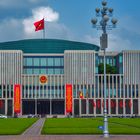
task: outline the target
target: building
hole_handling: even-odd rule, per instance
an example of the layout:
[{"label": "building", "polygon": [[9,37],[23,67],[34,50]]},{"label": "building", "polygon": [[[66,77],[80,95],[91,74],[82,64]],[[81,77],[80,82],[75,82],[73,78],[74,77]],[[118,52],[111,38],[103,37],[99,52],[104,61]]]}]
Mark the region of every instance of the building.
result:
[{"label": "building", "polygon": [[[27,114],[33,114],[64,115],[71,113],[75,116],[103,116],[103,82],[104,78],[102,72],[103,55],[98,46],[90,44],[71,41],[51,39],[35,39],[33,40],[25,40],[9,42],[0,43],[0,114],[14,115],[14,113]],[[140,115],[140,50],[136,51],[107,52],[106,62],[110,68],[107,77],[107,110],[109,116],[125,116]]]}]

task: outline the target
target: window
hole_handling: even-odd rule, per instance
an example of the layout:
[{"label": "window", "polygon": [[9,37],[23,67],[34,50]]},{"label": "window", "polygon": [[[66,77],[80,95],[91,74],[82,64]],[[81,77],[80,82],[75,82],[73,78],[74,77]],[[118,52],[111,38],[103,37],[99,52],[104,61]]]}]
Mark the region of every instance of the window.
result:
[{"label": "window", "polygon": [[34,74],[40,74],[39,69],[34,69]]},{"label": "window", "polygon": [[26,70],[27,74],[33,74],[32,69],[28,69]]},{"label": "window", "polygon": [[53,66],[54,65],[53,62],[53,58],[49,58],[47,59],[48,61],[48,66]]},{"label": "window", "polygon": [[64,69],[61,69],[61,70],[60,74],[64,74]]},{"label": "window", "polygon": [[60,66],[60,58],[56,58],[54,59],[55,61],[55,66]]},{"label": "window", "polygon": [[48,74],[54,74],[54,70],[52,69],[48,69]]},{"label": "window", "polygon": [[60,69],[55,69],[55,74],[60,74]]},{"label": "window", "polygon": [[28,58],[26,59],[27,61],[26,60],[27,66],[32,66],[33,64],[32,58]]},{"label": "window", "polygon": [[46,69],[42,69],[40,70],[41,72],[39,73],[43,74],[46,74]]},{"label": "window", "polygon": [[34,66],[39,66],[39,58],[34,58]]},{"label": "window", "polygon": [[113,66],[113,61],[114,60],[110,59],[110,65]]},{"label": "window", "polygon": [[119,57],[119,63],[122,63],[123,62],[123,58],[121,54]]},{"label": "window", "polygon": [[64,59],[63,58],[59,59],[61,60],[61,66],[64,66]]},{"label": "window", "polygon": [[123,74],[123,69],[121,65],[119,68],[119,74]]},{"label": "window", "polygon": [[106,63],[109,64],[109,58],[107,58]]},{"label": "window", "polygon": [[98,74],[98,67],[96,67],[95,72],[96,70],[96,74]]},{"label": "window", "polygon": [[113,66],[117,65],[116,64],[116,59],[114,57],[113,62]]},{"label": "window", "polygon": [[41,66],[46,66],[46,58],[41,58]]}]

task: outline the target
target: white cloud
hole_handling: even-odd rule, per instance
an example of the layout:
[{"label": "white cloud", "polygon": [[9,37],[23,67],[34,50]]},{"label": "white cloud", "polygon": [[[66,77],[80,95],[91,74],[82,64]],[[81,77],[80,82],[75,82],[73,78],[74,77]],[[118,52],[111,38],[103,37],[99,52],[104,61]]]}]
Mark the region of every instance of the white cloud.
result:
[{"label": "white cloud", "polygon": [[94,44],[99,46],[100,44],[100,42],[98,41],[100,41],[98,37],[93,36],[89,35],[85,35],[84,40],[86,42]]},{"label": "white cloud", "polygon": [[37,34],[35,35],[35,28],[33,24],[34,22],[40,20],[44,18],[46,20],[44,21],[53,22],[58,21],[59,17],[59,13],[55,12],[52,8],[48,7],[38,7],[40,8],[33,9],[32,12],[32,16],[23,20],[24,29],[25,33],[26,36],[36,36]]},{"label": "white cloud", "polygon": [[59,17],[59,13],[55,11],[50,7],[40,7],[32,10],[32,16],[28,17],[24,19],[7,19],[3,20],[0,24],[0,32],[4,34],[0,34],[0,42],[7,41],[18,40],[25,39],[38,38],[42,38],[43,34],[42,35],[42,31],[35,32],[35,28],[33,24],[34,22],[39,20],[43,18],[44,17],[46,21],[45,31],[46,33],[46,38],[50,38],[65,39],[69,39],[74,40],[74,37],[68,27],[61,23],[58,23]]},{"label": "white cloud", "polygon": [[0,41],[16,40],[17,40],[21,38],[23,38],[23,31],[22,20],[12,19],[7,19],[3,20],[0,24],[0,33],[1,31],[0,37]]},{"label": "white cloud", "polygon": [[[132,45],[133,46],[130,40],[128,39],[121,38],[121,35],[120,34],[114,35],[116,34],[108,34],[108,46],[107,50],[110,51],[121,51],[126,49],[128,50],[132,49]],[[94,37],[90,35],[86,35],[84,38],[85,42],[86,42],[98,45],[99,47],[100,45],[100,41],[99,36],[94,36]]]},{"label": "white cloud", "polygon": [[132,45],[133,46],[130,40],[128,39],[122,38],[121,35],[118,35],[110,34],[108,38],[108,50],[112,51],[113,50],[117,51],[126,50],[127,49],[128,50],[132,49]]}]

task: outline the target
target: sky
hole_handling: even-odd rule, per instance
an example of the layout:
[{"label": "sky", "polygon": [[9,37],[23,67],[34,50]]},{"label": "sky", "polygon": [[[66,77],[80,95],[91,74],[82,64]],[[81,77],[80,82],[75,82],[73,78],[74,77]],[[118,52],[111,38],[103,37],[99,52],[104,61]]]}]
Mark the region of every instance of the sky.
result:
[{"label": "sky", "polygon": [[[100,41],[99,39],[102,33],[102,31],[93,28],[91,23],[91,19],[95,17],[95,8],[97,7],[101,8],[101,4],[102,0],[0,0],[0,42],[14,41],[16,40],[31,39],[42,38],[43,36],[42,31],[35,32],[35,28],[33,24],[36,21],[41,20],[44,16],[45,20],[45,30],[46,38],[60,39],[91,43],[94,44],[99,45]],[[116,28],[107,31],[108,35],[108,51],[134,50],[140,50],[140,7],[139,9],[140,1],[138,0],[106,0],[108,3],[108,7],[114,8],[113,17],[118,19],[118,22]],[[109,18],[112,19],[112,17]]]}]

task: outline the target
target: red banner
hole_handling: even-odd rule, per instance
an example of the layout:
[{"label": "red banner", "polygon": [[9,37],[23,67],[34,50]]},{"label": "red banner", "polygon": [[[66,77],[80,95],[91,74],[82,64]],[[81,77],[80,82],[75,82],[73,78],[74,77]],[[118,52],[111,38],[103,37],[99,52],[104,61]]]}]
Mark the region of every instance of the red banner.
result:
[{"label": "red banner", "polygon": [[[115,108],[117,106],[121,108],[126,107],[126,104],[130,109],[132,106],[132,101],[130,98],[127,103],[126,100],[124,103],[123,100],[119,100],[117,105],[116,101],[113,99],[111,100],[110,101],[110,106],[111,108]],[[95,102],[93,99],[92,103],[93,107],[96,107],[100,109],[102,107],[104,107],[104,101],[101,102],[100,98],[99,100],[98,98]],[[108,98],[106,101],[106,106],[108,109],[109,103]]]},{"label": "red banner", "polygon": [[66,113],[72,113],[72,85],[70,84],[66,84]]},{"label": "red banner", "polygon": [[16,113],[20,113],[21,103],[21,87],[18,83],[17,85],[14,85],[14,112]]}]

